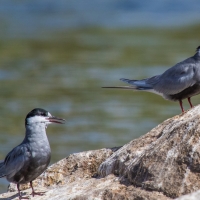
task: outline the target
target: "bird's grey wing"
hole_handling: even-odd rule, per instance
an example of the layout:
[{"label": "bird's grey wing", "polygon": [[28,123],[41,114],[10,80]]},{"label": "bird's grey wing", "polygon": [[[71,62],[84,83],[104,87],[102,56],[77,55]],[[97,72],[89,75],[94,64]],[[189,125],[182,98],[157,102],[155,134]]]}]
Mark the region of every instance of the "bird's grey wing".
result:
[{"label": "bird's grey wing", "polygon": [[18,145],[20,146],[15,147],[6,157],[4,161],[5,172],[6,176],[12,176],[17,172],[23,167],[30,156],[28,155],[30,154],[26,147],[22,145]]},{"label": "bird's grey wing", "polygon": [[160,93],[162,93],[170,95],[178,93],[189,87],[194,85],[196,83],[195,76],[195,68],[194,64],[189,64],[191,65],[185,64],[186,65],[180,63],[178,64],[164,72],[161,76],[160,74],[158,81],[157,79],[155,83],[152,83],[152,82],[151,78],[147,80],[147,83],[149,83],[153,84],[153,88],[156,91]]}]

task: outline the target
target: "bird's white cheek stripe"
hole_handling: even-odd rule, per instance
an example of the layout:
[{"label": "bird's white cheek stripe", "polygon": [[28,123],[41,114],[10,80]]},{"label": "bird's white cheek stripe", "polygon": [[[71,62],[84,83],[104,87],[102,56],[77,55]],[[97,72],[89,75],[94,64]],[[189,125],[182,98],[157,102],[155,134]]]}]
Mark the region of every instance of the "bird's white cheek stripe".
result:
[{"label": "bird's white cheek stripe", "polygon": [[39,116],[35,116],[27,119],[28,124],[40,122],[47,122],[49,121],[45,118],[47,117]]}]

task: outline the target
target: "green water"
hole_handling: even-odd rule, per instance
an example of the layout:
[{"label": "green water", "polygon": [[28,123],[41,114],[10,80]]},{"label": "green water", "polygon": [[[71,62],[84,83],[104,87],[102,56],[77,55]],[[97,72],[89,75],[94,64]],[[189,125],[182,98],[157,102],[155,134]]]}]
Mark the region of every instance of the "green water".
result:
[{"label": "green water", "polygon": [[[121,146],[133,139],[141,136],[166,119],[182,112],[177,103],[167,101],[154,94],[138,92],[104,89],[100,87],[107,86],[125,85],[118,79],[125,78],[141,79],[161,73],[176,63],[194,54],[196,47],[200,45],[200,26],[188,26],[183,28],[171,29],[147,29],[143,28],[131,29],[104,29],[98,28],[57,31],[42,35],[33,39],[14,37],[10,38],[4,37],[0,38],[0,160],[4,157],[12,148],[21,142],[24,136],[24,118],[29,111],[36,107],[47,109],[51,114],[66,119],[66,125],[50,125],[47,130],[48,135],[52,149],[52,157],[51,164],[67,156],[71,153],[107,147]],[[1,178],[0,191],[5,191],[6,183]],[[196,96],[192,99],[194,106],[200,102],[200,97]],[[184,101],[184,108],[189,109],[188,103]]]}]

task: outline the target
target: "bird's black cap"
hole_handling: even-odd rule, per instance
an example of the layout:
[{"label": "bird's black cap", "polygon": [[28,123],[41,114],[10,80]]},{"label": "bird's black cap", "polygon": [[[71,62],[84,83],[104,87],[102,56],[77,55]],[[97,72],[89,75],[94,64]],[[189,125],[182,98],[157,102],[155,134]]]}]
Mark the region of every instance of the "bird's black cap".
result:
[{"label": "bird's black cap", "polygon": [[38,116],[48,116],[48,114],[49,112],[41,108],[36,108],[34,109],[27,114],[26,119],[31,117]]},{"label": "bird's black cap", "polygon": [[47,111],[41,108],[36,108],[34,109],[30,112],[27,114],[25,121],[25,125],[28,125],[29,118],[37,116],[41,116],[45,118],[48,121],[46,122],[56,123],[63,124],[65,123],[65,119],[58,118],[54,116],[53,116]]}]

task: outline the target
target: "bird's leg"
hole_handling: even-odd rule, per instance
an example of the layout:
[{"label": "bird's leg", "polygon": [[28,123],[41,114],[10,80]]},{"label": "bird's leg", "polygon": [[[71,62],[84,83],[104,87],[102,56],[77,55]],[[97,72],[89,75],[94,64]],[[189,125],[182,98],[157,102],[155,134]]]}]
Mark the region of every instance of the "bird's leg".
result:
[{"label": "bird's leg", "polygon": [[182,104],[182,100],[179,100],[179,102],[182,112],[184,112],[183,105]]},{"label": "bird's leg", "polygon": [[191,96],[190,98],[189,96],[188,101],[192,109],[193,106],[191,102]]},{"label": "bird's leg", "polygon": [[17,184],[17,187],[19,196],[19,200],[24,199],[30,199],[27,197],[22,197],[19,186],[19,184]]},{"label": "bird's leg", "polygon": [[40,195],[40,196],[44,195],[45,192],[35,192],[32,184],[32,180],[30,183],[30,185],[32,189],[32,195],[34,198],[34,195]]}]

